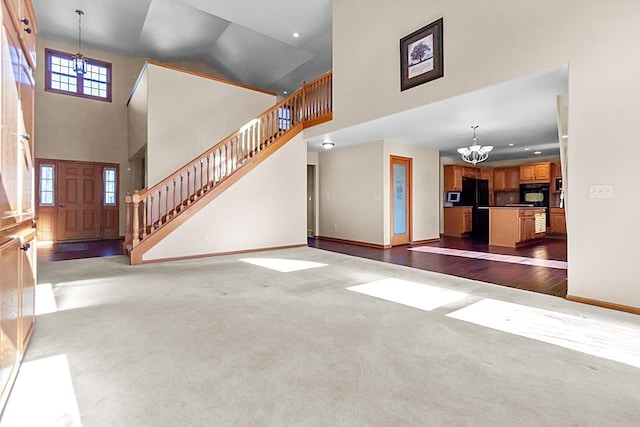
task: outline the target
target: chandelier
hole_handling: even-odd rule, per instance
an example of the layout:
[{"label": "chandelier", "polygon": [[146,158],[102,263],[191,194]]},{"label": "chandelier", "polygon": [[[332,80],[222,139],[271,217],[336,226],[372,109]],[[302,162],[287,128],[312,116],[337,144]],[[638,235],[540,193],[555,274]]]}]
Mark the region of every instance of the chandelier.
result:
[{"label": "chandelier", "polygon": [[473,130],[473,142],[471,146],[467,148],[460,148],[456,151],[461,154],[462,159],[466,162],[471,163],[474,165],[481,162],[485,161],[488,157],[489,152],[493,149],[493,146],[482,146],[477,143],[476,129],[480,126],[476,125],[471,127]]},{"label": "chandelier", "polygon": [[78,40],[78,52],[73,58],[73,69],[76,74],[84,75],[86,72],[87,59],[82,55],[81,50],[81,18],[84,13],[82,10],[77,10],[75,11],[78,15],[78,35],[79,33]]}]

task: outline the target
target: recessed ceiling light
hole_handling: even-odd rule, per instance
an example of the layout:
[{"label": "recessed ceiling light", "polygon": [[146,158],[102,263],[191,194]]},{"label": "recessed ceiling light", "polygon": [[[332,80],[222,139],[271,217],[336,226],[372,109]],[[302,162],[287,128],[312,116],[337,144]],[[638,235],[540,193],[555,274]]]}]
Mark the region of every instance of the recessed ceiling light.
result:
[{"label": "recessed ceiling light", "polygon": [[286,94],[284,95],[288,94],[288,91],[283,91],[283,94]]},{"label": "recessed ceiling light", "polygon": [[524,148],[525,151],[529,151],[531,149],[527,147],[528,148]]},{"label": "recessed ceiling light", "polygon": [[542,152],[540,151],[535,151],[534,154],[539,155],[537,154],[542,154]]},{"label": "recessed ceiling light", "polygon": [[299,38],[300,36],[300,34],[296,32],[295,32],[291,35],[295,38]]},{"label": "recessed ceiling light", "polygon": [[514,144],[513,143],[509,143],[508,146],[514,146]]}]

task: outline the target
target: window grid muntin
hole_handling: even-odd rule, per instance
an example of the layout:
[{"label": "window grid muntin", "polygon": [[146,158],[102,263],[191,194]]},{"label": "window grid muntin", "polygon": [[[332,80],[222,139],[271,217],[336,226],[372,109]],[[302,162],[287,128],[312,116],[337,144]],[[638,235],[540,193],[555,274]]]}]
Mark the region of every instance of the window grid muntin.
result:
[{"label": "window grid muntin", "polygon": [[54,92],[68,94],[81,97],[111,102],[111,64],[106,62],[87,58],[87,72],[83,75],[77,75],[73,70],[73,54],[46,49],[46,63],[47,67],[46,74],[46,82],[45,89]]},{"label": "window grid muntin", "polygon": [[104,204],[108,206],[116,205],[117,189],[117,176],[115,168],[104,168]]},{"label": "window grid muntin", "polygon": [[40,202],[40,206],[54,206],[54,165],[48,164],[44,165],[40,165]]}]

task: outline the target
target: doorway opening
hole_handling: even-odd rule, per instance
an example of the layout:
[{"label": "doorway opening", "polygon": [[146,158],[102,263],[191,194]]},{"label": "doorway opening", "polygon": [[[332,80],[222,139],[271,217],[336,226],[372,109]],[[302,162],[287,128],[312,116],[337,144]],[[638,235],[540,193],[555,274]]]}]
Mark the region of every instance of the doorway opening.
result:
[{"label": "doorway opening", "polygon": [[316,233],[316,199],[315,195],[316,181],[315,177],[316,171],[316,165],[307,165],[307,237],[315,237]]}]

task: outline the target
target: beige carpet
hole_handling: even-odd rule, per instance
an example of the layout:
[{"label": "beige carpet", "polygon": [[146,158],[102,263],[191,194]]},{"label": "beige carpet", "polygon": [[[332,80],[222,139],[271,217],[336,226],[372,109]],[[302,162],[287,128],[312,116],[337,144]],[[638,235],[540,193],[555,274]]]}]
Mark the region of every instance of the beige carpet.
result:
[{"label": "beige carpet", "polygon": [[[640,338],[640,317],[570,302],[563,299],[307,248],[130,267],[123,256],[39,264],[38,308],[47,313],[38,316],[35,334],[0,425],[11,426],[440,426],[637,426],[640,412],[640,371],[636,364]],[[595,324],[598,329],[595,342],[584,338]],[[581,342],[580,347],[568,348],[566,342]],[[594,344],[608,351],[593,351]],[[563,333],[554,334],[540,325]]]}]

